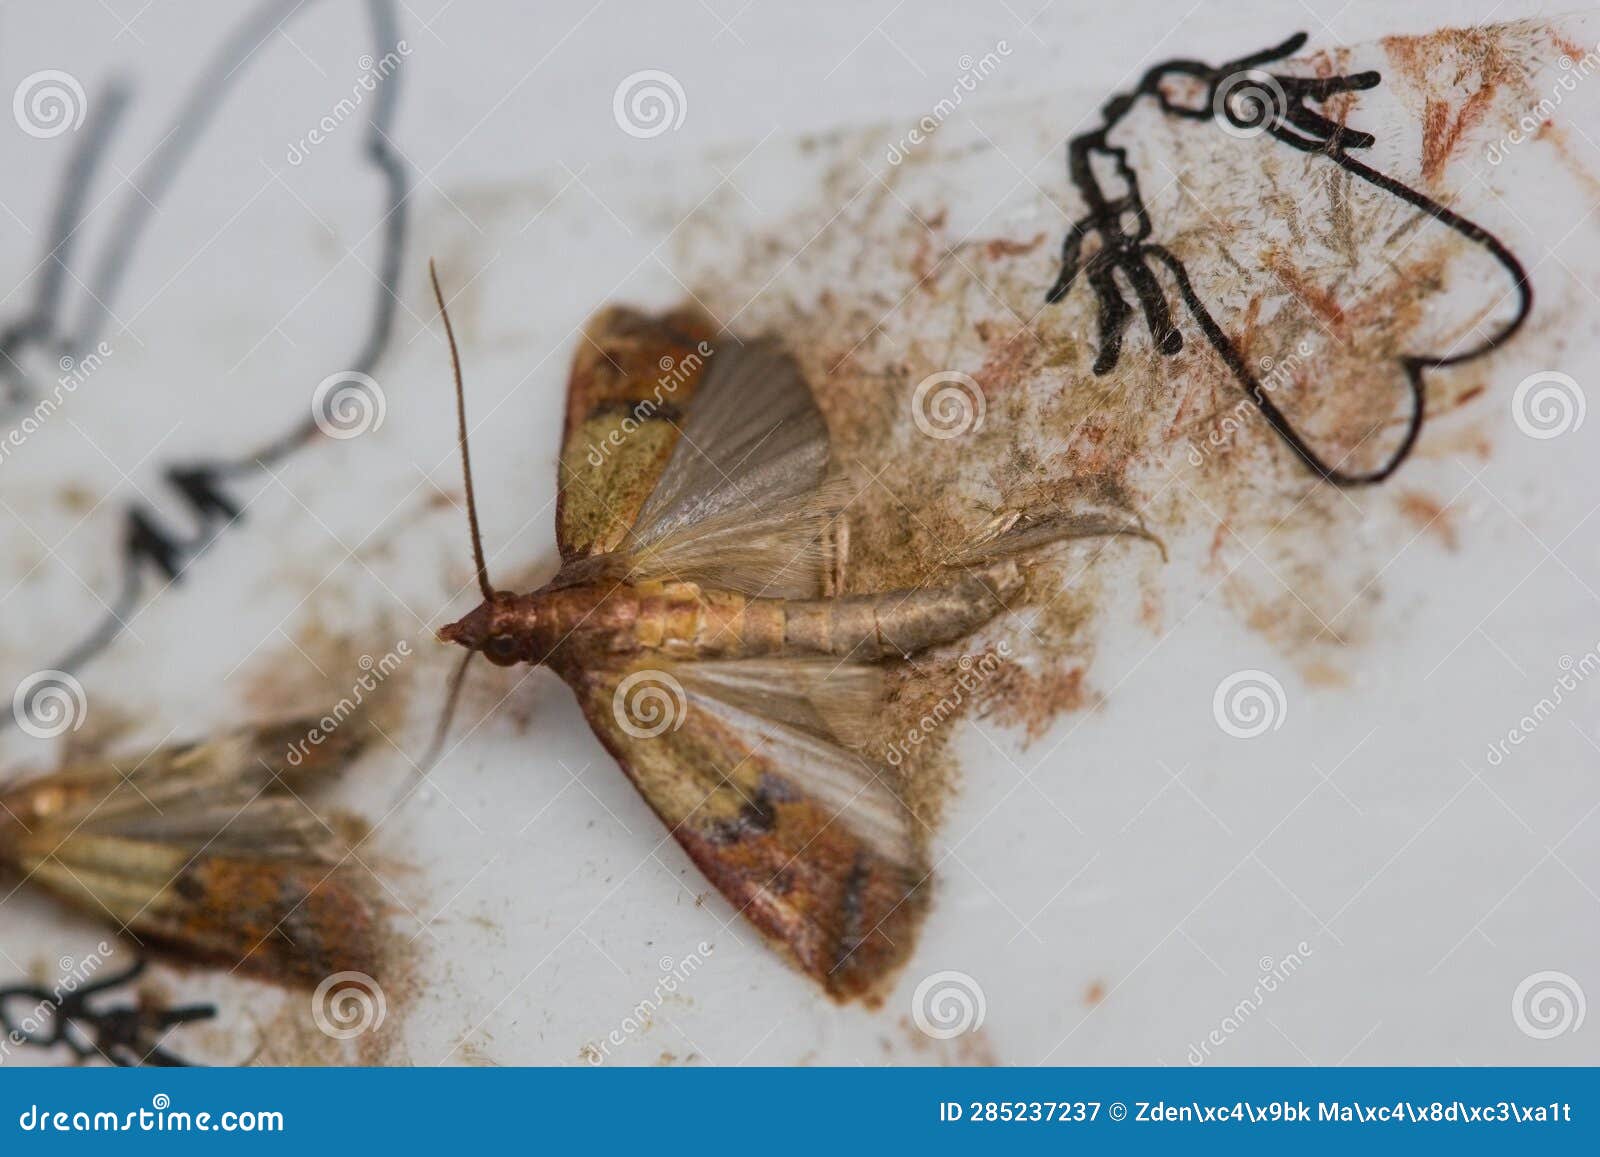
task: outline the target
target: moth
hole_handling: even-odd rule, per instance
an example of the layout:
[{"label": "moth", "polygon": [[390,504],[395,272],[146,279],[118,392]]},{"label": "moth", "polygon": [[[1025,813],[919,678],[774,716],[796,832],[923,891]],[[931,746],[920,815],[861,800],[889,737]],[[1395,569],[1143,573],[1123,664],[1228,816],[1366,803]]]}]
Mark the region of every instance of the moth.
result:
[{"label": "moth", "polygon": [[[90,916],[110,923],[140,946],[183,962],[215,966],[291,986],[314,986],[335,972],[377,970],[376,914],[354,877],[341,867],[340,836],[296,795],[319,777],[349,762],[365,743],[364,728],[349,720],[314,747],[303,742],[318,722],[307,718],[241,728],[210,740],[162,745],[136,759],[90,758],[68,760],[57,770],[0,787],[0,876],[13,878],[8,894],[25,885],[42,888]],[[287,759],[291,749],[301,753],[297,766]]]},{"label": "moth", "polygon": [[436,274],[432,282],[450,346],[470,534],[482,605],[437,631],[439,639],[467,648],[449,697],[452,703],[473,653],[501,666],[529,663],[549,667],[572,688],[594,732],[701,872],[743,916],[834,999],[876,1001],[910,953],[926,909],[930,875],[926,827],[904,802],[904,784],[865,741],[883,701],[883,665],[963,638],[1002,612],[1026,580],[1016,556],[1066,538],[1145,533],[1137,519],[1118,510],[1005,516],[959,555],[943,579],[922,588],[847,594],[849,482],[831,467],[828,430],[796,360],[775,342],[718,339],[709,320],[684,310],[654,319],[625,309],[606,310],[591,323],[569,380],[555,529],[563,564],[554,578],[530,594],[496,590],[488,580],[473,490],[459,355]]}]

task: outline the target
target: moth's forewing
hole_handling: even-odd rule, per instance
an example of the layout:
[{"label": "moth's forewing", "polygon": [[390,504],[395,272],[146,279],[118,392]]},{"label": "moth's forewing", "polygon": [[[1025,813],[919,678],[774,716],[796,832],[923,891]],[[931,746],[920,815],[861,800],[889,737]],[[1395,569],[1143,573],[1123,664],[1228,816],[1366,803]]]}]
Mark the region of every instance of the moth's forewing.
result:
[{"label": "moth's forewing", "polygon": [[697,703],[685,707],[678,725],[652,737],[629,734],[618,715],[616,674],[589,672],[569,675],[593,729],[699,869],[734,908],[834,998],[876,1003],[911,953],[926,907],[928,873],[922,853],[873,837],[871,825],[853,825],[847,809],[825,803],[808,788],[808,766],[750,742],[747,734]]},{"label": "moth's forewing", "polygon": [[352,971],[375,975],[382,971],[378,950],[380,940],[374,908],[361,886],[364,869],[354,864],[332,867],[325,864],[237,858],[201,857],[173,882],[166,894],[168,910],[134,920],[135,931],[183,957],[280,983],[313,987],[334,973]]},{"label": "moth's forewing", "polygon": [[139,944],[192,962],[228,968],[282,983],[314,985],[333,972],[376,970],[376,914],[363,893],[358,868],[339,867],[343,857],[336,817],[324,818],[290,792],[278,769],[311,775],[325,773],[362,747],[354,723],[345,739],[311,747],[297,769],[286,765],[284,740],[308,735],[312,720],[236,730],[212,742],[172,744],[126,760],[94,759],[10,786],[0,796],[0,866],[132,936]]},{"label": "moth's forewing", "polygon": [[18,866],[36,883],[91,916],[111,921],[142,947],[165,953],[183,962],[220,968],[278,983],[311,987],[337,971],[379,972],[374,910],[358,886],[354,869],[316,861],[283,857],[223,856],[184,846],[104,837],[73,836],[46,847],[34,841],[23,848]]},{"label": "moth's forewing", "polygon": [[685,308],[663,316],[650,316],[622,307],[611,307],[592,319],[576,352],[570,377],[559,474],[556,521],[557,541],[564,560],[616,550],[654,487],[677,441],[683,416],[703,374],[715,326],[706,316]]}]

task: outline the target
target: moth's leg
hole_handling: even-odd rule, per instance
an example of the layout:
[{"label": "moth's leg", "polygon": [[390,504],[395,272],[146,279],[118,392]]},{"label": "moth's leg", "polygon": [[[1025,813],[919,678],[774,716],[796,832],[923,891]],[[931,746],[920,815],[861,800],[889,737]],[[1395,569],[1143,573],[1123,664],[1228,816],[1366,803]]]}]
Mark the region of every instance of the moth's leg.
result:
[{"label": "moth's leg", "polygon": [[827,543],[830,564],[824,568],[823,581],[823,596],[830,598],[837,597],[845,591],[850,543],[850,524],[847,516],[841,512],[830,524]]}]

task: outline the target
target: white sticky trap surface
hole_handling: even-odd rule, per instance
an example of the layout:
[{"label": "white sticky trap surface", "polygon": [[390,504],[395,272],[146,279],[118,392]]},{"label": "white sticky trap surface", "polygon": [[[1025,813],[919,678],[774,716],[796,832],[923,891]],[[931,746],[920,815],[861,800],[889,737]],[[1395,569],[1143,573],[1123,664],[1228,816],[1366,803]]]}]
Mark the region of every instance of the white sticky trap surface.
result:
[{"label": "white sticky trap surface", "polygon": [[[383,1028],[343,1045],[316,1031],[307,998],[221,975],[155,970],[162,993],[218,1002],[222,1018],[170,1042],[193,1060],[287,1063],[712,1064],[1595,1063],[1600,1053],[1577,1011],[1600,987],[1596,581],[1595,420],[1581,421],[1597,339],[1597,79],[1579,66],[1600,42],[1592,17],[1417,45],[1409,70],[1377,36],[1468,20],[1459,5],[1359,6],[1318,27],[1300,5],[1251,4],[1171,29],[1162,4],[1091,17],[838,12],[798,27],[762,10],[669,21],[622,4],[506,13],[408,9],[395,143],[414,179],[394,337],[373,375],[385,399],[382,424],[350,440],[320,442],[228,488],[246,513],[82,675],[89,727],[125,719],[130,746],[207,732],[361,676],[359,661],[408,644],[406,723],[351,771],[335,798],[378,825],[367,848],[399,947]],[[1136,478],[1170,530],[1168,563],[1120,550],[1102,568],[1081,703],[1034,735],[984,719],[960,725],[962,780],[934,849],[938,884],[918,950],[881,1011],[834,1007],[780,962],[696,872],[601,748],[553,675],[477,671],[437,783],[386,816],[425,744],[452,656],[430,634],[473,601],[444,346],[424,277],[430,254],[457,298],[485,541],[496,580],[539,581],[554,568],[555,465],[566,375],[582,321],[608,300],[667,308],[691,293],[734,331],[803,333],[815,365],[886,381],[883,404],[907,415],[884,451],[935,460],[910,420],[911,387],[934,367],[985,367],[983,327],[1034,323],[1074,201],[1063,146],[1148,64],[1180,53],[1215,62],[1267,46],[1308,22],[1312,51],[1360,43],[1332,60],[1385,74],[1350,119],[1379,138],[1369,163],[1429,190],[1503,239],[1531,273],[1537,306],[1525,333],[1449,381],[1412,460],[1384,487],[1342,495],[1282,471],[1223,491],[1172,442]],[[8,689],[87,632],[115,595],[125,507],[137,500],[185,531],[193,519],[161,474],[173,462],[243,453],[305,415],[315,386],[355,357],[372,308],[382,186],[362,157],[364,111],[337,112],[363,74],[371,37],[360,5],[326,5],[273,32],[158,211],[110,311],[103,364],[0,463],[0,669]],[[4,38],[7,89],[45,68],[69,71],[91,102],[119,67],[137,92],[90,204],[65,315],[88,308],[80,285],[205,54],[230,32],[223,12],[141,12],[123,32],[101,11],[11,13]],[[1273,235],[1261,142],[1192,137],[1134,124],[1151,211],[1180,228],[1225,326],[1238,326],[1245,279],[1200,256],[1208,228],[1238,248],[1314,243]],[[4,123],[6,319],[23,311],[71,136],[35,137]],[[0,979],[53,976],[104,938],[101,928],[22,888],[0,904]],[[686,94],[680,130],[630,136],[612,116],[618,83],[649,67],[670,72]],[[917,1027],[919,983],[946,971],[971,978],[948,1011],[982,1008],[982,1026],[940,1041]],[[1029,399],[1087,372],[1097,337],[1083,288],[1046,326],[1083,325],[1069,363],[1008,385]],[[999,68],[899,164],[888,150],[1003,39]],[[1267,730],[1244,740],[1218,724],[1218,686],[1265,671]],[[1151,399],[1195,388],[1205,363],[1155,359],[1137,314],[1127,340]],[[1485,278],[1453,276],[1415,324],[1440,333],[1474,312]],[[53,746],[11,730],[0,738],[8,764],[41,766]],[[1258,422],[1242,428],[1248,466],[1284,457]],[[990,423],[1031,421],[1033,401],[994,406]],[[986,476],[956,473],[963,497],[985,501]],[[1224,414],[1240,397],[1223,377],[1207,383]],[[47,383],[55,357],[40,353],[27,370]],[[326,141],[290,156],[326,117]],[[1535,7],[1480,5],[1505,21]]]}]

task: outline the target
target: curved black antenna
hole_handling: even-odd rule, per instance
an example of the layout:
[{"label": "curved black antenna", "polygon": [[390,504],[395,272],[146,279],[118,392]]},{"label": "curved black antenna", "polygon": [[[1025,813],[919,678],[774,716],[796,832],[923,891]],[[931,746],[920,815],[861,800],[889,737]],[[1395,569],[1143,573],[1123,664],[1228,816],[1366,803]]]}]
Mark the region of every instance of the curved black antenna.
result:
[{"label": "curved black antenna", "polygon": [[468,518],[478,582],[485,601],[493,600],[493,589],[489,581],[481,539],[470,460],[467,423],[465,412],[463,380],[457,344],[437,275],[435,264],[430,258],[429,270],[433,288],[448,340],[455,385],[458,423],[458,438],[464,476]]}]

